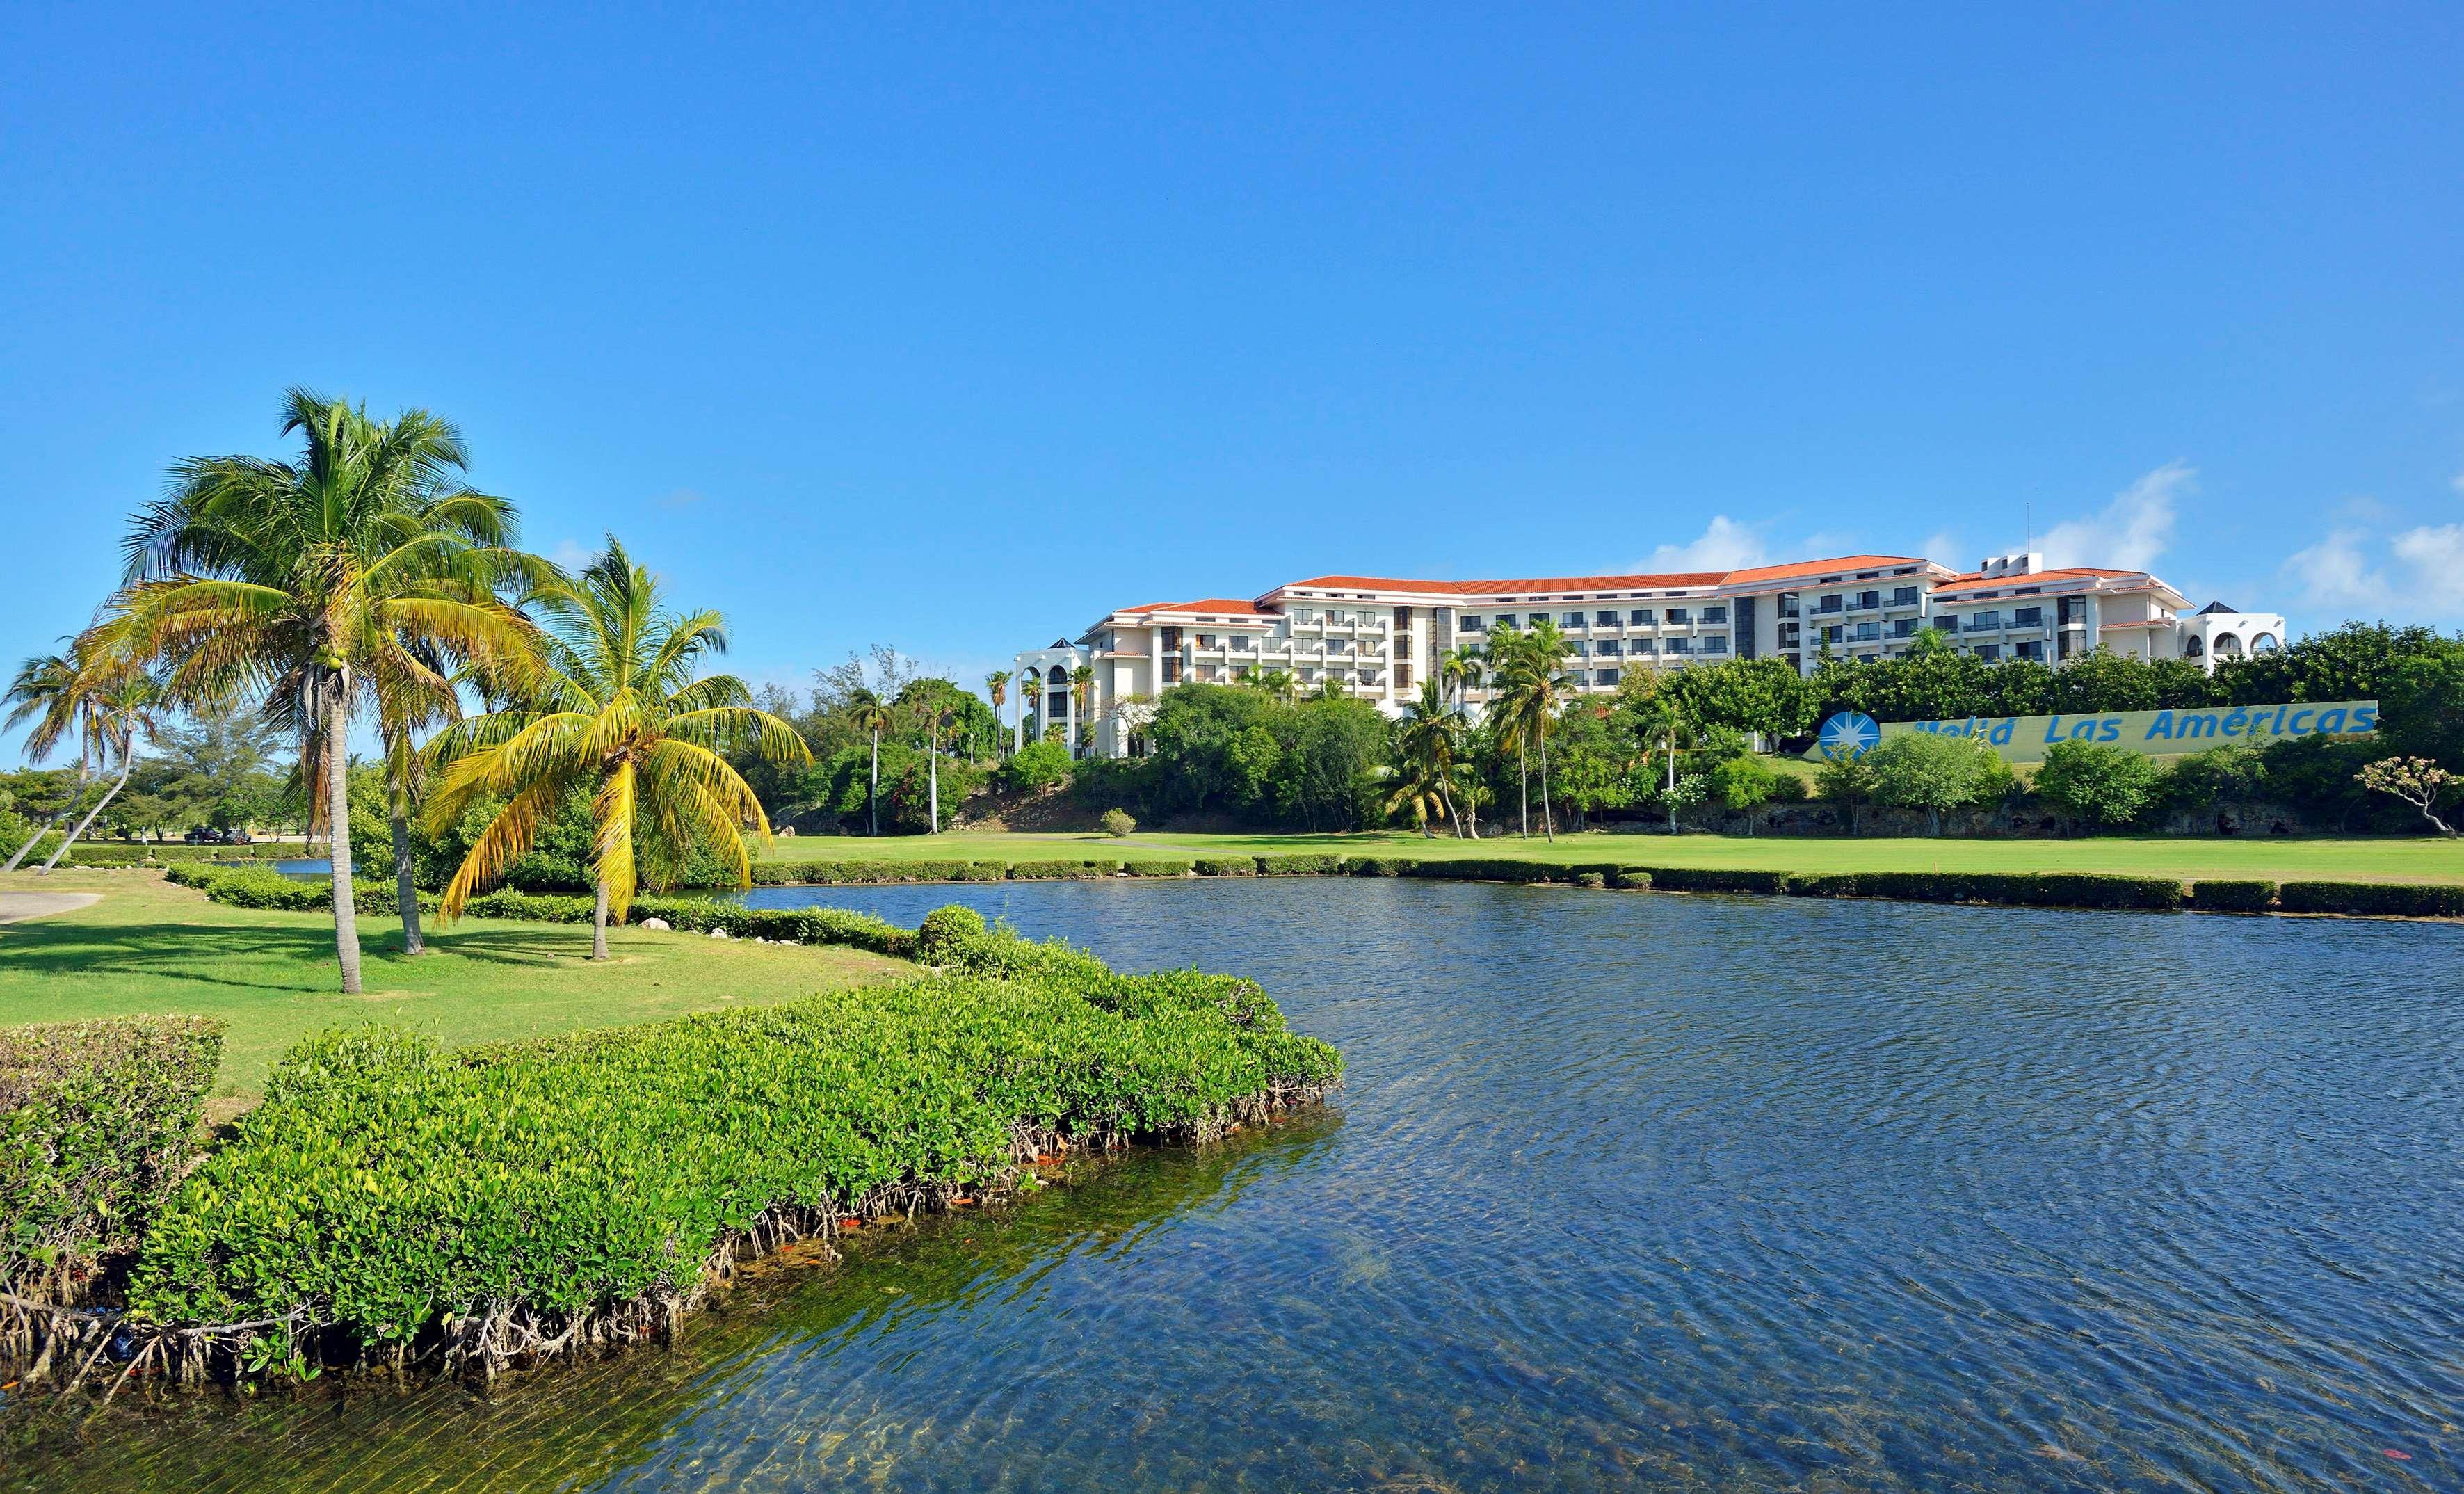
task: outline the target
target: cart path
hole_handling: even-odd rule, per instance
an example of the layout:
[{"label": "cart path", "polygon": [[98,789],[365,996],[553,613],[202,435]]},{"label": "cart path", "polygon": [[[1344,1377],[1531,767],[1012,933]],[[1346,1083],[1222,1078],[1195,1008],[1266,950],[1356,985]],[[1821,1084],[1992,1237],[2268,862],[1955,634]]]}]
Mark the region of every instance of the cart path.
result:
[{"label": "cart path", "polygon": [[77,910],[100,902],[100,893],[0,891],[0,925]]}]

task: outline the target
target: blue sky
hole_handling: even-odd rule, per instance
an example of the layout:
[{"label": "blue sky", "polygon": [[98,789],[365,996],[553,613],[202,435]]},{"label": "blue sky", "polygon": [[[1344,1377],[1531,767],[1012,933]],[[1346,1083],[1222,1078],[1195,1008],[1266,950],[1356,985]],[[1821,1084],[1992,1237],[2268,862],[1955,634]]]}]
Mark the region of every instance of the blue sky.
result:
[{"label": "blue sky", "polygon": [[975,679],[1114,604],[1259,589],[1322,570],[1457,576],[1572,572],[1878,548],[1967,563],[2034,534],[2057,560],[2150,565],[2187,591],[2324,626],[2351,614],[2464,623],[2463,8],[2085,8],[1184,7],[825,10],[10,8],[0,45],[0,502],[14,547],[0,648],[11,661],[78,626],[111,583],[121,516],[182,453],[274,450],[277,391],[292,382],[460,421],[482,485],[518,500],[535,548],[576,556],[612,528],[690,603],[727,610],[745,674],[784,683],[880,641]]}]

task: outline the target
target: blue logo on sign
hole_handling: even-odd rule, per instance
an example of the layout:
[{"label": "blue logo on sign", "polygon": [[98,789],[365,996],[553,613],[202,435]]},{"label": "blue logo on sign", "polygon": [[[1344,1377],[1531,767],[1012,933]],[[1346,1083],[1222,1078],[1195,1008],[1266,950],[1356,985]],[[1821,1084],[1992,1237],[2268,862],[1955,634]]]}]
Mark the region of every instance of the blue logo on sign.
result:
[{"label": "blue logo on sign", "polygon": [[1851,758],[1860,756],[1877,745],[1880,739],[1880,728],[1873,718],[1859,712],[1849,711],[1836,714],[1823,722],[1819,730],[1817,747],[1824,758],[1833,759]]}]

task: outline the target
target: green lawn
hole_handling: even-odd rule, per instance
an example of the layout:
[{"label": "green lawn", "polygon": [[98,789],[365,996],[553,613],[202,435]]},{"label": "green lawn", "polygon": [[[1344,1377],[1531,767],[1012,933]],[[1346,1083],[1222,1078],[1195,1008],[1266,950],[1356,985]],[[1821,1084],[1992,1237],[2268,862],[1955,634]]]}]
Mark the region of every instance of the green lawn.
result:
[{"label": "green lawn", "polygon": [[229,1027],[216,1097],[253,1094],[275,1058],[298,1038],[327,1026],[380,1022],[424,1030],[456,1045],[654,1020],[693,1011],[774,1001],[811,992],[913,973],[907,961],[844,948],[792,948],[627,928],[610,932],[611,962],[591,964],[587,928],[473,919],[429,934],[430,953],[414,960],[401,955],[401,929],[389,914],[362,918],[364,995],[340,995],[329,913],[234,910],[165,882],[158,871],[60,871],[41,880],[22,871],[0,878],[0,891],[100,891],[102,902],[81,910],[0,927],[0,1024],[171,1012],[219,1017]]},{"label": "green lawn", "polygon": [[1441,857],[1525,857],[1569,863],[1612,861],[1688,868],[1741,868],[1813,872],[1861,870],[2089,871],[2200,878],[2242,878],[2464,883],[2464,842],[2440,838],[2196,838],[2140,836],[2074,839],[1815,838],[1594,833],[1525,840],[1511,835],[1473,842],[1404,832],[1326,835],[1139,833],[1122,841],[1089,833],[1034,834],[955,832],[934,837],[800,837],[776,840],[764,859],[780,861],[958,859],[1009,860],[1111,855],[1207,855],[1314,851]]}]

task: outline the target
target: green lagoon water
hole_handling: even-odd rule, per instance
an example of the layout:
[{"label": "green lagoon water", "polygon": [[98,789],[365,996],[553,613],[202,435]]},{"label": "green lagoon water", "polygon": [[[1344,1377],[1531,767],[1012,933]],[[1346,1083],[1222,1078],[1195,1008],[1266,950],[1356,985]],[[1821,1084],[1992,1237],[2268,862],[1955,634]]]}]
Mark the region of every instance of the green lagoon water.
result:
[{"label": "green lagoon water", "polygon": [[1193,964],[1260,977],[1299,1026],[1344,1047],[1352,1076],[1331,1106],[1214,1147],[1139,1153],[1009,1207],[863,1237],[843,1264],[759,1275],[669,1345],[514,1376],[489,1391],[364,1380],[258,1404],[209,1395],[113,1410],[74,1441],[27,1407],[0,1410],[9,1488],[55,1490],[561,1490],[2437,1489],[2464,1487],[2464,1216],[2455,1188],[2464,1137],[2464,932],[2444,926],[1988,910],[1362,880],[1288,880],[757,891],[759,902],[828,901],[909,922],[954,899],[1089,945],[1120,966]]}]

